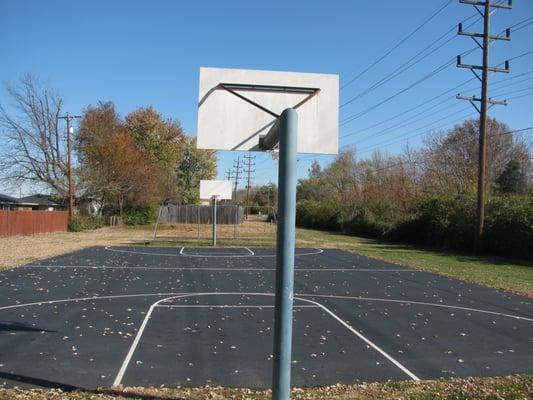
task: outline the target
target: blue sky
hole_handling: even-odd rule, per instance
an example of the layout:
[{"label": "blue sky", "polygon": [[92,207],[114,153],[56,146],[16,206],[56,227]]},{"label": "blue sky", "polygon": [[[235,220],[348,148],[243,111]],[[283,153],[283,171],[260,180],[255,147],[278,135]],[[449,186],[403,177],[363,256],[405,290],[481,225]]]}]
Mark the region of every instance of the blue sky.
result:
[{"label": "blue sky", "polygon": [[[452,99],[458,91],[468,95],[479,94],[478,83],[474,81],[411,112],[406,111],[471,78],[470,71],[449,66],[418,85],[371,111],[366,110],[425,76],[457,55],[476,46],[469,37],[457,37],[453,28],[458,22],[476,14],[474,7],[447,0],[369,1],[155,1],[5,1],[0,2],[0,81],[13,82],[29,71],[57,89],[65,99],[66,110],[79,114],[87,105],[112,99],[122,116],[140,106],[152,105],[166,117],[179,120],[188,134],[195,134],[199,67],[204,66],[280,70],[340,74],[341,86],[349,82],[439,9],[444,7],[438,15],[379,63],[341,90],[340,99],[341,104],[359,95],[426,47],[430,51],[450,37],[449,42],[403,73],[341,108],[340,120],[363,114],[340,127],[341,145],[354,145],[360,157],[368,157],[376,149],[391,153],[399,152],[405,145],[418,146],[425,132],[435,128],[446,129],[468,114],[476,115],[467,103]],[[492,95],[505,98],[523,96],[512,100],[507,107],[494,107],[490,113],[515,129],[532,126],[533,78],[533,53],[511,61],[512,74],[492,74]],[[524,27],[514,34],[511,42],[497,42],[491,48],[492,65],[533,50],[533,24]],[[495,33],[533,16],[533,1],[515,0],[512,10],[498,10],[493,14],[491,30]],[[276,180],[276,165],[268,154],[257,154],[255,184]],[[219,177],[223,175],[240,153],[224,152],[220,154]],[[313,157],[303,155],[299,158],[298,177],[305,177]],[[480,50],[464,58],[465,63],[477,64],[481,62]],[[479,21],[468,30],[482,30]],[[498,85],[497,81],[524,74]],[[332,157],[319,157],[325,165]],[[2,92],[0,102],[7,100]],[[476,21],[472,17],[466,24]]]}]

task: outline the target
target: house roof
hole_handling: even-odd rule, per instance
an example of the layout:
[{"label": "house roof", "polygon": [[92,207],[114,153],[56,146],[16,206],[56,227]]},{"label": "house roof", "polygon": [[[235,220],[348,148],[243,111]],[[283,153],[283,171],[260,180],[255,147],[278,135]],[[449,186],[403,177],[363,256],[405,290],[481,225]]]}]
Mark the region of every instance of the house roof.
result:
[{"label": "house roof", "polygon": [[7,195],[1,194],[0,195],[0,203],[5,204],[9,203],[10,204],[15,204],[19,203],[19,200],[13,197]]},{"label": "house roof", "polygon": [[21,205],[30,206],[39,205],[35,202],[23,201],[14,197],[3,194],[0,194],[0,204]]},{"label": "house roof", "polygon": [[51,200],[51,196],[43,194],[36,194],[34,195],[22,197],[19,199],[17,199],[21,202],[28,203],[35,203],[39,205],[48,206],[59,206],[59,204]]}]

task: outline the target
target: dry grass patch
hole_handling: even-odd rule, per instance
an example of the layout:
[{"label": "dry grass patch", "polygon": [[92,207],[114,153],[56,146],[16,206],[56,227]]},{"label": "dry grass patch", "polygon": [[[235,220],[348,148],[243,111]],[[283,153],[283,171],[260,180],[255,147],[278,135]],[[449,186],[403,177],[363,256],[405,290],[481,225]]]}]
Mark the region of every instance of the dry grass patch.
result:
[{"label": "dry grass patch", "polygon": [[22,236],[0,237],[0,269],[4,269],[36,261],[93,246],[114,245],[132,243],[150,239],[151,229],[112,228],[108,227],[89,231],[77,232],[65,232],[40,234],[29,236]]},{"label": "dry grass patch", "polygon": [[[355,385],[337,385],[314,388],[294,388],[290,397],[294,400],[347,400],[351,399],[368,400],[428,400],[432,399],[453,400],[528,400],[533,398],[533,376],[527,375],[518,375],[505,377],[439,380],[416,382],[411,381],[378,383]],[[269,400],[272,394],[270,390],[261,391],[249,389],[242,389],[215,387],[191,388],[149,388],[133,387],[114,390],[100,390],[92,392],[72,392],[68,393],[57,390],[34,390],[0,389],[0,400],[128,400],[132,399],[149,400],[198,400],[202,399],[223,400]]]}]

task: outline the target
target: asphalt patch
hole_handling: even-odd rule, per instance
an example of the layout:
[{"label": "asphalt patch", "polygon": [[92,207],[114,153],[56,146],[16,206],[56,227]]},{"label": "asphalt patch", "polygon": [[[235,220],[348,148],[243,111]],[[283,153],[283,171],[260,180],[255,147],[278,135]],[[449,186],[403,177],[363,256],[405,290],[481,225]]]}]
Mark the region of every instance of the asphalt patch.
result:
[{"label": "asphalt patch", "polygon": [[[8,387],[94,388],[118,383],[131,386],[186,386],[215,385],[242,387],[267,388],[271,386],[275,250],[262,248],[160,248],[138,247],[94,247],[5,271],[0,274],[0,385]],[[294,386],[309,386],[377,381],[533,373],[533,306],[530,299],[494,289],[468,283],[338,250],[297,249],[296,256],[292,381]]]}]

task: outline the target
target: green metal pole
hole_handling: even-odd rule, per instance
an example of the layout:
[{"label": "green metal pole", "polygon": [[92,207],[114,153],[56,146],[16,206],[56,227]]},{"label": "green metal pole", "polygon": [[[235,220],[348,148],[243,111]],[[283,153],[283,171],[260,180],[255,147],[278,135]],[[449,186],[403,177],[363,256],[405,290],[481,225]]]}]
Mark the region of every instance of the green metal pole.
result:
[{"label": "green metal pole", "polygon": [[279,184],[278,197],[278,210],[279,218],[277,234],[275,305],[273,368],[273,400],[288,400],[290,396],[291,371],[292,331],[294,272],[295,235],[296,193],[296,184],[298,115],[294,109],[285,109],[279,118],[279,165],[278,180]]},{"label": "green metal pole", "polygon": [[213,247],[216,247],[217,235],[217,199],[215,195],[213,198],[213,210],[212,214],[213,222],[213,226],[212,224],[213,230],[212,234],[213,242]]}]

